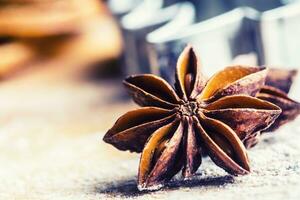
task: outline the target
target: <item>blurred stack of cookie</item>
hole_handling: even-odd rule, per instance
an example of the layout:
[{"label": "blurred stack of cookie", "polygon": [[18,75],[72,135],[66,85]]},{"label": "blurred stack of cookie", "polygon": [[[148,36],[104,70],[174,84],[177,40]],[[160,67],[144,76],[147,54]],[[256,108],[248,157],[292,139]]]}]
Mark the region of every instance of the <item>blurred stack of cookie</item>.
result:
[{"label": "blurred stack of cookie", "polygon": [[56,57],[62,57],[68,59],[80,60],[83,62],[93,62],[97,60],[118,54],[120,50],[121,43],[117,27],[110,16],[103,2],[99,0],[4,0],[0,0],[0,77],[4,77],[36,60],[45,59]]}]

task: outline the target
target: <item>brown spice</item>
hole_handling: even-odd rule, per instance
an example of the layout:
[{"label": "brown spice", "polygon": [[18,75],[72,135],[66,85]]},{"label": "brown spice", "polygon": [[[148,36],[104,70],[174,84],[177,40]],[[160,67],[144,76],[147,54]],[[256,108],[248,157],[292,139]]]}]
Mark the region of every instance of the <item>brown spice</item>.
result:
[{"label": "brown spice", "polygon": [[282,113],[280,115],[270,127],[263,132],[266,132],[274,131],[277,129],[281,126],[295,119],[300,113],[300,103],[289,98],[286,93],[274,87],[268,86],[264,86],[258,94],[257,97],[264,100],[271,102],[276,105],[280,107],[282,109]]},{"label": "brown spice", "polygon": [[[280,107],[282,111],[278,118],[267,128],[261,131],[262,133],[269,132],[273,132],[279,128],[283,125],[289,122],[294,120],[300,113],[300,103],[288,97],[288,93],[295,78],[297,74],[297,70],[274,69],[270,68],[268,72],[266,80],[266,85],[262,87],[260,91],[257,95],[258,98],[268,101]],[[257,144],[260,138],[261,133],[253,133],[245,139],[244,143],[247,148],[251,148]]]},{"label": "brown spice", "polygon": [[268,73],[266,79],[266,85],[274,87],[280,90],[281,90],[287,94],[288,93],[295,78],[298,72],[296,69],[287,70],[285,69],[269,68]]},{"label": "brown spice", "polygon": [[266,69],[256,67],[234,66],[228,67],[216,74],[207,81],[201,74],[199,58],[191,46],[187,46],[178,59],[176,70],[176,79],[175,90],[164,80],[154,75],[148,74],[131,76],[123,82],[136,103],[144,107],[127,113],[120,117],[111,129],[104,135],[104,141],[113,145],[120,150],[128,150],[136,152],[142,152],[140,162],[138,178],[138,189],[143,190],[159,189],[169,180],[182,169],[183,178],[191,177],[201,165],[201,153],[205,151],[216,164],[232,175],[245,174],[250,172],[249,162],[245,147],[241,141],[250,135],[267,127],[277,118],[281,111],[276,105],[254,97],[263,85],[267,71]]}]

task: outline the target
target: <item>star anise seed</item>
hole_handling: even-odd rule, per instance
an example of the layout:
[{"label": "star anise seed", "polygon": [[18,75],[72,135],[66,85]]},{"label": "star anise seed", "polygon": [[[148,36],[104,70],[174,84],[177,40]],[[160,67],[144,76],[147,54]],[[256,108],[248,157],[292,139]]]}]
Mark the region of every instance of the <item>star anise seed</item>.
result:
[{"label": "star anise seed", "polygon": [[164,80],[154,75],[148,74],[129,76],[124,83],[134,101],[144,108],[131,111],[123,115],[107,133],[104,137],[104,141],[113,145],[121,150],[128,150],[136,152],[142,152],[139,166],[138,181],[138,190],[154,190],[160,188],[176,174],[181,170],[184,178],[189,178],[196,172],[201,163],[201,154],[204,150],[217,165],[233,175],[246,174],[250,172],[249,162],[245,147],[240,139],[246,138],[250,133],[259,131],[269,126],[281,112],[280,108],[273,104],[254,97],[263,85],[267,71],[263,68],[254,67],[234,66],[228,67],[212,76],[208,81],[201,75],[199,59],[192,46],[187,46],[179,57],[176,68],[176,79],[175,90]]}]

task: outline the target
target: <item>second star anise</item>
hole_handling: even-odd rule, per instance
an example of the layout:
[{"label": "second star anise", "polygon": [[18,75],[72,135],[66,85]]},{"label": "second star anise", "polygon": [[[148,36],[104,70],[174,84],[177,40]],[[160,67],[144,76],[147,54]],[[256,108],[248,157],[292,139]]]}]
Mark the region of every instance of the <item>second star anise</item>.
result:
[{"label": "second star anise", "polygon": [[287,123],[294,120],[300,113],[300,103],[288,97],[288,93],[295,78],[297,73],[297,70],[274,69],[270,69],[268,73],[266,80],[266,85],[262,87],[260,91],[256,96],[260,99],[268,101],[276,105],[281,108],[282,112],[276,120],[267,130],[263,130],[269,132],[277,130],[278,128]]},{"label": "second star anise", "polygon": [[267,132],[271,132],[275,131],[282,126],[292,121],[297,118],[300,114],[300,103],[288,97],[288,93],[297,74],[297,70],[278,69],[274,68],[270,68],[267,75],[265,84],[257,94],[256,97],[263,100],[270,102],[276,105],[281,108],[282,112],[281,113],[271,126],[261,132],[257,132],[249,135],[244,139],[244,143],[247,148],[250,148],[254,146],[259,142],[261,134]]},{"label": "second star anise", "polygon": [[104,141],[113,145],[120,150],[129,150],[135,152],[142,152],[140,160],[138,179],[138,190],[151,190],[160,188],[177,173],[181,170],[184,178],[192,176],[200,166],[202,151],[206,151],[214,163],[233,175],[246,174],[250,171],[249,162],[246,150],[240,138],[244,138],[249,134],[265,129],[276,119],[281,112],[280,108],[273,104],[254,97],[264,83],[266,69],[254,67],[230,66],[216,74],[207,81],[200,72],[200,62],[192,47],[188,46],[184,50],[177,61],[175,90],[164,80],[154,75],[148,74],[131,76],[123,82],[136,103],[143,107],[129,112],[120,117],[111,129],[104,135]]}]

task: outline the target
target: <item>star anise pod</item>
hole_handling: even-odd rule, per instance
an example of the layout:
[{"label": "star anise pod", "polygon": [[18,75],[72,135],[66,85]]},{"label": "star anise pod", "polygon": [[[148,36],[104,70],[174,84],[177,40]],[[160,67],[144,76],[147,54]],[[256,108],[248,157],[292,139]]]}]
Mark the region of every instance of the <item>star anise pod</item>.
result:
[{"label": "star anise pod", "polygon": [[191,46],[187,46],[179,57],[176,68],[176,79],[175,90],[164,80],[154,75],[148,74],[130,76],[123,82],[136,103],[144,107],[129,112],[120,117],[111,129],[104,135],[104,141],[113,145],[120,150],[129,150],[135,152],[142,152],[140,160],[138,178],[138,190],[146,190],[159,189],[169,180],[182,169],[182,174],[185,179],[192,176],[200,166],[202,150],[206,152],[215,164],[231,174],[238,175],[246,174],[250,171],[249,162],[246,150],[239,137],[244,138],[250,133],[257,132],[269,126],[281,112],[279,108],[273,104],[250,96],[256,94],[264,83],[266,69],[254,67],[230,66],[216,74],[207,81],[203,77],[200,71],[200,60]]},{"label": "star anise pod", "polygon": [[284,92],[287,94],[289,93],[291,86],[293,83],[294,79],[295,79],[298,72],[296,69],[292,69],[290,70],[286,69],[270,68],[269,68],[265,83],[265,85],[271,86],[283,91]]},{"label": "star anise pod", "polygon": [[264,130],[265,132],[269,132],[273,131],[277,129],[284,124],[293,120],[300,114],[300,103],[289,98],[288,95],[284,92],[274,87],[270,86],[264,86],[258,94],[257,97],[264,100],[271,102],[276,105],[280,107],[282,110],[281,114],[279,116],[275,121],[268,129]]},{"label": "star anise pod", "polygon": [[[281,108],[282,112],[272,125],[266,129],[262,131],[262,133],[267,132],[272,132],[276,130],[283,125],[295,119],[300,113],[300,103],[288,97],[287,93],[288,93],[294,80],[298,70],[290,70],[270,68],[267,75],[265,86],[262,87],[260,91],[257,95],[258,98],[268,101],[276,105]],[[245,139],[244,143],[247,148],[251,148],[257,144],[260,138],[261,133],[252,133]]]},{"label": "star anise pod", "polygon": [[262,99],[268,100],[270,102],[274,103],[282,109],[282,113],[280,115],[276,120],[268,129],[264,130],[264,132],[277,130],[281,126],[295,119],[300,113],[300,103],[288,97],[288,94],[295,78],[299,71],[295,69],[287,70],[289,69],[281,69],[271,68],[268,72],[266,79],[266,86],[262,87],[261,91],[258,93],[258,97]]}]

